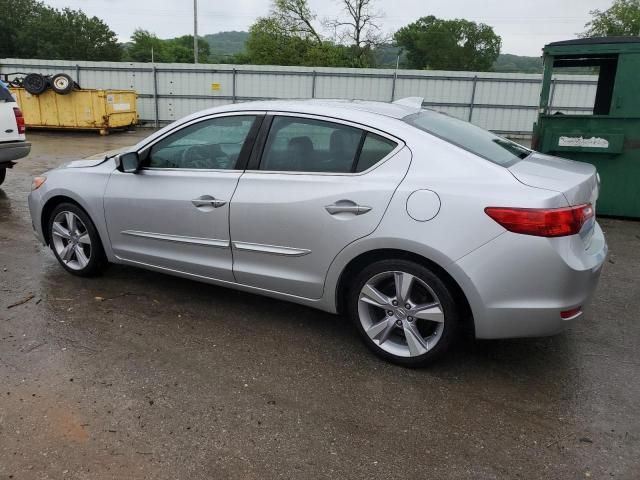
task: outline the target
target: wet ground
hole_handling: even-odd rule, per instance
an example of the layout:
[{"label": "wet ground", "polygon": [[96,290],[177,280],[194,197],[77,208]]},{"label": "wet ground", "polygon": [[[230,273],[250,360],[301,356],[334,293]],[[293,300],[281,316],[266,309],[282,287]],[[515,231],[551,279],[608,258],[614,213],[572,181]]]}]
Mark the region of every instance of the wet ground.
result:
[{"label": "wet ground", "polygon": [[611,250],[596,297],[582,320],[570,331],[552,338],[505,341],[466,342],[433,368],[409,371],[377,360],[361,345],[354,329],[338,317],[291,304],[126,267],[112,266],[103,277],[86,280],[68,275],[33,237],[26,202],[32,176],[70,159],[133,143],[142,133],[111,134],[32,133],[33,153],[9,173],[0,191],[0,479],[259,479],[280,478],[525,479],[640,478],[640,281],[640,223],[602,220]]}]

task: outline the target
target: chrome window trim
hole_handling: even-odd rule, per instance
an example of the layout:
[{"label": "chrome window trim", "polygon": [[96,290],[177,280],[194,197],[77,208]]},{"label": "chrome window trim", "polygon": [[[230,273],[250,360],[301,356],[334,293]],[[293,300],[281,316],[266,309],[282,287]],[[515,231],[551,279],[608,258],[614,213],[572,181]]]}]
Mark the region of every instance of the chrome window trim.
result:
[{"label": "chrome window trim", "polygon": [[232,169],[208,169],[186,168],[171,168],[149,167],[140,168],[140,172],[191,172],[226,173],[232,174],[230,173],[240,174],[244,172],[244,170]]},{"label": "chrome window trim", "polygon": [[[298,175],[344,176],[361,176],[369,173],[385,163],[399,152],[406,147],[406,142],[395,136],[367,125],[343,119],[314,114],[274,111],[268,111],[267,114],[274,117],[283,116],[301,118],[305,118],[327,122],[341,124],[383,137],[396,143],[396,147],[388,154],[368,169],[361,172],[325,172],[303,171],[280,171],[253,169],[247,169],[246,172],[265,174]],[[262,160],[263,151],[260,156]]]}]

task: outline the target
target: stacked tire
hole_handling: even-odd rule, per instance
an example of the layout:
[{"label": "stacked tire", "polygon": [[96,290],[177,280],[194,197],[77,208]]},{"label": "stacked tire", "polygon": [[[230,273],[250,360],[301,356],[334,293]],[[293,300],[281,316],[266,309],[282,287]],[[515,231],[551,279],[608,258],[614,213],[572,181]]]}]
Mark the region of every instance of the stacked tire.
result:
[{"label": "stacked tire", "polygon": [[29,94],[36,95],[40,95],[50,88],[56,93],[62,95],[66,95],[80,87],[72,79],[69,75],[62,73],[57,74],[51,77],[42,75],[37,73],[30,73],[23,78],[22,85]]}]

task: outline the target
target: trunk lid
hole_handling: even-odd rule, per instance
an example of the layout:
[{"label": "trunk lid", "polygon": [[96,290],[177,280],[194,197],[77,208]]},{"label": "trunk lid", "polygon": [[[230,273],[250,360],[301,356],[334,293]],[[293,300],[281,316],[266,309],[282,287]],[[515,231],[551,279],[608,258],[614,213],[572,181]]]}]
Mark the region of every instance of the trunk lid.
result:
[{"label": "trunk lid", "polygon": [[569,206],[574,206],[591,203],[594,214],[584,225],[579,235],[584,244],[584,248],[588,249],[591,243],[595,225],[596,202],[599,194],[599,178],[595,167],[591,164],[564,159],[535,152],[508,168],[516,179],[522,183],[529,186],[558,192],[563,194],[567,201]]},{"label": "trunk lid", "polygon": [[599,189],[597,171],[591,164],[564,159],[534,152],[528,157],[512,165],[509,170],[514,177],[523,184],[533,187],[556,191],[562,193],[570,206],[590,203],[595,207]]}]

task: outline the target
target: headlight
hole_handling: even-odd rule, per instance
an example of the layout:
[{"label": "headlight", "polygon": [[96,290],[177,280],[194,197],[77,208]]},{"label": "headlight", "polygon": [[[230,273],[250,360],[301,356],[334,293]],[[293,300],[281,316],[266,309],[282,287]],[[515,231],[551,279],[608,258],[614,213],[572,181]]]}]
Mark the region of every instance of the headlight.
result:
[{"label": "headlight", "polygon": [[31,189],[32,191],[36,190],[42,186],[44,184],[46,180],[46,176],[37,176],[33,178],[32,183]]}]

